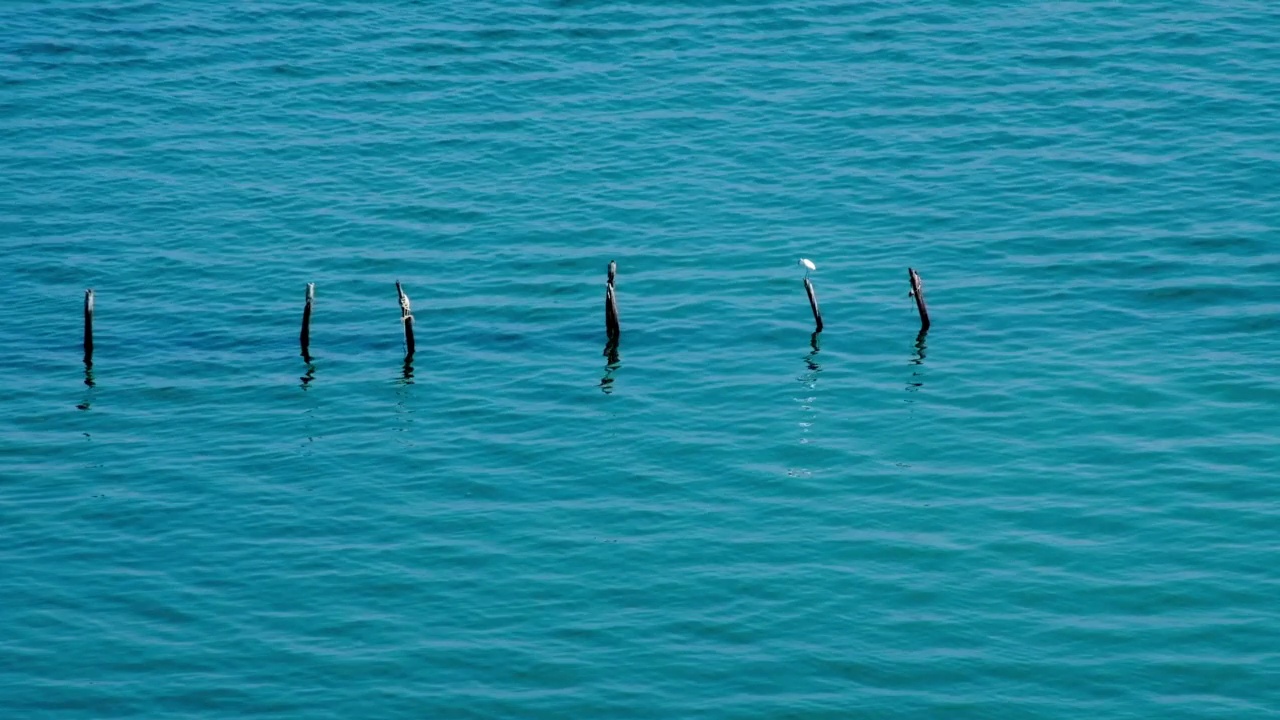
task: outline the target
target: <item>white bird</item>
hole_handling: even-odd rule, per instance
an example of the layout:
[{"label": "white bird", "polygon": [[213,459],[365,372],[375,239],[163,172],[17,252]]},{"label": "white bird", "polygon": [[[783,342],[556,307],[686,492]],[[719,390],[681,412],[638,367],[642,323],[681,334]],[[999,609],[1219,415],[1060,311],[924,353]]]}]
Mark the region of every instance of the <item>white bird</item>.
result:
[{"label": "white bird", "polygon": [[811,271],[816,269],[816,265],[810,260],[806,258],[801,258],[797,263]]}]

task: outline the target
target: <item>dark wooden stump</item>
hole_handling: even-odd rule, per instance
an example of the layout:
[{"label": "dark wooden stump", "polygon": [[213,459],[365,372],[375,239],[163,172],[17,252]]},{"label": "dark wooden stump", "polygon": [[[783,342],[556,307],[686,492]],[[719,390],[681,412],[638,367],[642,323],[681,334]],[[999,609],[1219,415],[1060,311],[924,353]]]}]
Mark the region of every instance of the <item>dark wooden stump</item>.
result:
[{"label": "dark wooden stump", "polygon": [[927,332],[930,326],[930,321],[923,290],[923,283],[918,273],[913,268],[908,268],[909,275],[909,279],[911,286],[911,295],[915,300],[921,322],[921,334]]},{"label": "dark wooden stump", "polygon": [[84,299],[84,327],[83,348],[84,352],[83,361],[87,368],[91,368],[94,344],[93,337],[94,289],[86,289]]},{"label": "dark wooden stump", "polygon": [[411,309],[410,301],[407,295],[405,294],[399,281],[396,281],[396,285],[404,328],[406,348],[406,355],[405,360],[407,364],[413,357],[415,350],[414,331],[413,333],[414,320]]},{"label": "dark wooden stump", "polygon": [[616,340],[620,337],[620,329],[614,284],[616,273],[616,262],[610,261],[608,268],[608,277],[606,286],[605,307],[605,314],[607,337],[616,344]]},{"label": "dark wooden stump", "polygon": [[820,333],[823,329],[824,325],[815,290],[812,283],[808,277],[804,277],[804,284],[815,322],[815,333]]},{"label": "dark wooden stump", "polygon": [[314,297],[314,283],[308,283],[306,287],[305,302],[300,335],[301,355],[306,363],[311,363],[312,357],[309,352],[310,324],[312,314]]}]

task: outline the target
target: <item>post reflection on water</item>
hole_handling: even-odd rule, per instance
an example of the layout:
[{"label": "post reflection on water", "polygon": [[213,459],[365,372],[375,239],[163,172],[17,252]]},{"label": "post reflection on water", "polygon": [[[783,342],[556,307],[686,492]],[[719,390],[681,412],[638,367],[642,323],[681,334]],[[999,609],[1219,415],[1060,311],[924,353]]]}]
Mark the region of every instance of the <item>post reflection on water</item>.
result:
[{"label": "post reflection on water", "polygon": [[815,393],[822,367],[818,357],[821,351],[819,331],[811,334],[810,351],[804,358],[806,370],[796,379],[809,393],[802,397],[796,397],[795,400],[800,403],[800,409],[805,415],[799,423],[801,430],[800,444],[807,444],[811,441],[807,436],[814,424],[816,418],[815,403],[817,397]]},{"label": "post reflection on water", "polygon": [[614,374],[620,367],[620,358],[618,349],[619,343],[619,337],[611,337],[604,347],[603,354],[607,359],[607,364],[605,367],[605,372],[601,379],[599,386],[602,392],[609,395],[613,392]]},{"label": "post reflection on water", "polygon": [[89,410],[93,399],[94,389],[96,384],[94,378],[91,362],[86,362],[84,374],[84,384],[86,387],[82,402],[76,405],[77,409],[82,410]]},{"label": "post reflection on water", "polygon": [[[923,387],[924,371],[923,367],[927,352],[927,331],[922,330],[917,336],[909,363],[912,369],[911,376],[907,381],[905,389],[909,392],[917,392]],[[905,402],[914,402],[909,399]]]},{"label": "post reflection on water", "polygon": [[820,366],[816,361],[816,357],[821,350],[820,343],[820,331],[812,333],[810,345],[811,351],[805,358],[806,364],[811,372],[816,372],[820,370]]},{"label": "post reflection on water", "polygon": [[300,377],[301,383],[301,387],[304,391],[308,389],[310,383],[315,379],[315,366],[307,359],[307,371],[305,375]]}]

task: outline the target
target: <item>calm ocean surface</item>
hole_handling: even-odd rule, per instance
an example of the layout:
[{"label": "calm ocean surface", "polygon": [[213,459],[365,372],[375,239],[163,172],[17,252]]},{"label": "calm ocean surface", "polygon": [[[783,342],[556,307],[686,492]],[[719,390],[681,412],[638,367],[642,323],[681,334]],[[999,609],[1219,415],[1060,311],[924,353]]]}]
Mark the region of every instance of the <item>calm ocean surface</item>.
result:
[{"label": "calm ocean surface", "polygon": [[[590,2],[137,2],[4,0],[0,26],[0,716],[7,718],[1280,718],[1280,10],[1271,2]],[[602,355],[605,266],[615,258],[623,335],[617,364]],[[81,362],[81,301],[86,287],[96,290],[96,349],[90,377]],[[414,300],[419,350],[406,371],[395,280]],[[809,257],[828,329],[815,339],[797,258]],[[305,283],[317,283],[310,369],[297,352]],[[906,267],[924,276],[934,328],[920,341]]]}]

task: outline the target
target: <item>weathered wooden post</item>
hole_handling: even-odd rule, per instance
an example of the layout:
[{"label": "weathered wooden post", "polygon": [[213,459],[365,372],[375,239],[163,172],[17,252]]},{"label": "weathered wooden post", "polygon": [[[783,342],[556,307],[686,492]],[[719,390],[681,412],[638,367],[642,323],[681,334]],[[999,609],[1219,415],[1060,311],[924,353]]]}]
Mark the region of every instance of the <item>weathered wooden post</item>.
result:
[{"label": "weathered wooden post", "polygon": [[818,265],[814,265],[812,260],[805,258],[801,258],[798,264],[804,269],[804,287],[805,295],[809,295],[809,309],[813,311],[814,337],[822,331],[822,310],[818,305],[818,291],[814,290],[813,283],[809,278],[809,273],[818,269]]},{"label": "weathered wooden post", "polygon": [[619,359],[618,350],[620,338],[620,328],[614,283],[616,278],[617,267],[616,262],[611,260],[608,266],[605,299],[605,314],[607,341],[602,354],[608,358],[609,365],[616,365]]},{"label": "weathered wooden post", "polygon": [[87,369],[92,367],[93,346],[93,324],[94,302],[94,293],[93,289],[86,289],[84,300],[84,330],[83,347],[84,353],[83,360]]},{"label": "weathered wooden post", "polygon": [[824,325],[823,320],[813,284],[807,276],[803,281],[814,318],[815,324],[815,334],[822,332]]},{"label": "weathered wooden post", "polygon": [[607,337],[612,341],[616,341],[620,336],[620,329],[614,285],[617,268],[615,261],[611,261],[608,266],[608,274],[605,301],[605,313]]},{"label": "weathered wooden post", "polygon": [[300,336],[301,355],[306,363],[311,363],[312,357],[309,353],[310,323],[313,307],[315,283],[307,283],[306,288],[304,312],[303,312]]},{"label": "weathered wooden post", "polygon": [[805,268],[806,272],[804,277],[803,282],[815,321],[815,336],[823,330],[824,325],[815,290],[809,276],[810,271],[816,270],[816,265],[810,260],[806,258],[802,258],[796,263]]},{"label": "weathered wooden post", "polygon": [[923,290],[923,283],[918,273],[913,268],[908,268],[911,290],[910,294],[915,300],[921,322],[920,334],[927,332],[930,326],[930,321]]},{"label": "weathered wooden post", "polygon": [[414,334],[413,330],[414,320],[411,309],[409,297],[405,294],[399,281],[397,279],[396,284],[404,328],[406,348],[406,355],[405,360],[407,364],[413,357],[415,350]]}]

